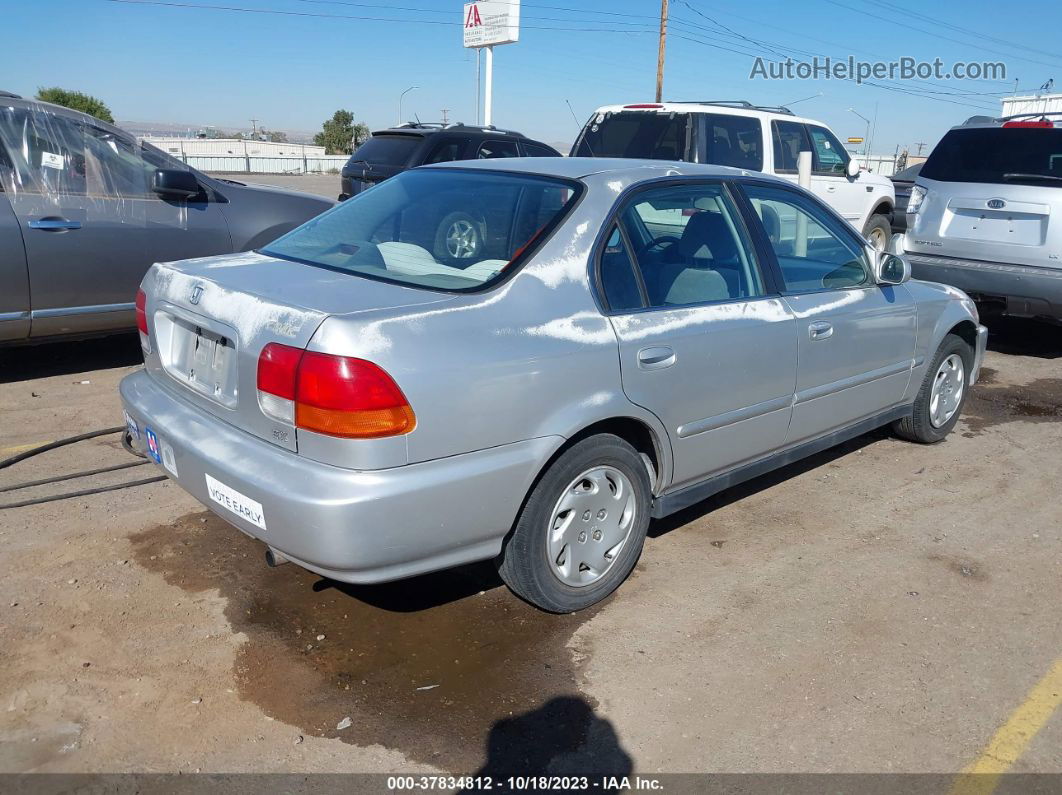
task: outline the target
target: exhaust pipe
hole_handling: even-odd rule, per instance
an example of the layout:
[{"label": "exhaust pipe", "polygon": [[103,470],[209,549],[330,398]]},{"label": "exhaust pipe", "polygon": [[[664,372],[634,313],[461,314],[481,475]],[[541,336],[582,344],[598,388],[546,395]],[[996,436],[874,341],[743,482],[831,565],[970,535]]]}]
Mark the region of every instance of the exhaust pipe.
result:
[{"label": "exhaust pipe", "polygon": [[286,564],[290,562],[283,554],[270,547],[265,551],[265,560],[268,567],[277,567]]}]

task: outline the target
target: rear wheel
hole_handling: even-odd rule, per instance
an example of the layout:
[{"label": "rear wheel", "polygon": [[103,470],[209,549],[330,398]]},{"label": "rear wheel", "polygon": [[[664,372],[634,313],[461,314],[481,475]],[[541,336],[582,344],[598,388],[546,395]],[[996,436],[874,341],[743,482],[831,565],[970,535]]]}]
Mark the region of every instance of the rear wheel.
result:
[{"label": "rear wheel", "polygon": [[956,334],[948,334],[944,339],[929,367],[914,402],[911,415],[898,420],[893,427],[898,435],[909,440],[928,444],[942,441],[953,429],[959,418],[967,396],[967,375],[972,365],[973,353],[968,343]]},{"label": "rear wheel", "polygon": [[648,526],[651,495],[647,469],[633,446],[611,434],[600,434],[577,443],[558,457],[534,487],[499,559],[499,573],[510,589],[523,599],[547,611],[558,613],[581,610],[607,597],[625,580],[639,558]]},{"label": "rear wheel", "polygon": [[863,234],[875,250],[879,251],[883,251],[887,248],[891,234],[891,224],[889,220],[885,215],[879,214],[875,214],[870,217],[864,227]]}]

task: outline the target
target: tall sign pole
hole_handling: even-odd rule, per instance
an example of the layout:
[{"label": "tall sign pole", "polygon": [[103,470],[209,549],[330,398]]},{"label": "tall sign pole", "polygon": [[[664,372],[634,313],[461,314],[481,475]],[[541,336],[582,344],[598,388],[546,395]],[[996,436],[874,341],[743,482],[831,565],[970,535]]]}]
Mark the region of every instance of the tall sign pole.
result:
[{"label": "tall sign pole", "polygon": [[659,39],[655,102],[659,103],[662,102],[662,92],[665,56],[667,27],[669,4],[669,0],[661,0],[661,9]]},{"label": "tall sign pole", "polygon": [[[463,7],[463,47],[485,50],[484,101],[484,125],[488,126],[492,125],[493,107],[493,47],[499,44],[516,43],[519,37],[520,0],[476,0],[476,2],[465,3]],[[477,85],[477,108],[479,94]]]}]

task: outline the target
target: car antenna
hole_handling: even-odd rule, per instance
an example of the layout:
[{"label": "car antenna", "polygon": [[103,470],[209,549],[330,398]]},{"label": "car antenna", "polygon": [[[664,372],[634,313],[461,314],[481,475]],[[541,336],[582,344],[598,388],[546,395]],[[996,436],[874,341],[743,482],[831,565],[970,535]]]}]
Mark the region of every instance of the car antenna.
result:
[{"label": "car antenna", "polygon": [[[565,101],[572,116],[573,120],[579,128],[580,132],[582,131],[582,127],[579,122],[576,116],[569,100],[565,98]],[[584,139],[587,149],[592,157],[596,157],[595,156],[589,144]]]},{"label": "car antenna", "polygon": [[418,127],[423,125],[422,124],[418,114],[414,113],[414,117],[416,121]]}]

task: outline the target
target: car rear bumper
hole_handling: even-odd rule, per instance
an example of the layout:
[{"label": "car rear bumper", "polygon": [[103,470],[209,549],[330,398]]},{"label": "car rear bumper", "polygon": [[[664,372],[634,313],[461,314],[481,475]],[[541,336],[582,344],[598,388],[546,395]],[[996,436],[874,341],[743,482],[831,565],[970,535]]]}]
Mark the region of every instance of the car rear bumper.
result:
[{"label": "car rear bumper", "polygon": [[[163,470],[183,488],[233,526],[269,545],[293,562],[327,577],[353,583],[383,582],[497,556],[537,471],[563,440],[556,437],[544,437],[437,460],[381,470],[349,470],[314,462],[256,437],[199,410],[141,370],[124,378],[119,387],[124,409],[139,426],[141,440],[133,445],[144,450],[146,429],[152,429],[176,471]],[[212,501],[208,491],[208,477],[261,506],[262,527]]]},{"label": "car rear bumper", "polygon": [[907,253],[914,278],[944,283],[960,288],[976,300],[997,300],[1005,303],[1007,314],[1025,317],[1047,317],[1062,320],[1062,268],[1039,267]]}]

